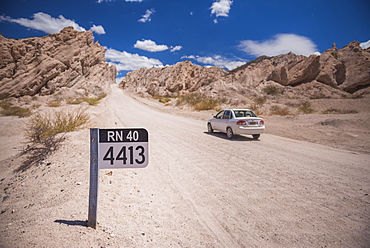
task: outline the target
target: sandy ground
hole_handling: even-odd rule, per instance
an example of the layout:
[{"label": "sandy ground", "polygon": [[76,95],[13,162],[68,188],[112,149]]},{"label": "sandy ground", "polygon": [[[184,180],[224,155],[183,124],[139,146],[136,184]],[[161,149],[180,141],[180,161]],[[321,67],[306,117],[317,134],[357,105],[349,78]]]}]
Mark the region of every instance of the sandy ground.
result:
[{"label": "sandy ground", "polygon": [[[98,229],[86,228],[88,205],[89,175],[89,130],[85,128],[68,134],[64,145],[40,165],[24,172],[14,173],[24,158],[17,156],[22,149],[24,119],[12,117],[0,117],[0,191],[0,247],[370,247],[370,150],[368,101],[360,114],[332,115],[266,116],[267,129],[258,142],[247,136],[240,136],[230,141],[222,133],[206,134],[206,121],[215,111],[201,112],[178,111],[147,99],[134,100],[112,85],[112,92],[100,105],[88,108],[92,118],[91,127],[107,128],[122,127],[145,127],[149,132],[149,166],[142,169],[124,169],[100,170],[99,182]],[[70,105],[62,108],[71,109],[77,107]]]}]

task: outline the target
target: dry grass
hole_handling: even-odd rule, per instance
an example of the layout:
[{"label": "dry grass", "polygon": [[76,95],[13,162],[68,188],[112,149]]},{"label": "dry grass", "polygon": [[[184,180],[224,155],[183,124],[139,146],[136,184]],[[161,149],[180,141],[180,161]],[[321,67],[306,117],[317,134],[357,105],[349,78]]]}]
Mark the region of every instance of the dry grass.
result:
[{"label": "dry grass", "polygon": [[355,114],[359,112],[356,110],[343,110],[332,108],[330,109],[328,109],[322,112],[322,114]]},{"label": "dry grass", "polygon": [[61,101],[59,100],[54,100],[50,102],[49,101],[47,105],[50,107],[60,107],[61,105]]},{"label": "dry grass", "polygon": [[165,104],[171,101],[171,98],[166,96],[154,96],[153,98],[164,104]]},{"label": "dry grass", "polygon": [[1,102],[3,103],[0,103],[0,108],[1,106],[2,110],[0,110],[0,114],[2,114],[6,116],[11,116],[26,117],[30,116],[32,114],[31,110],[27,108],[23,108],[18,106],[13,106],[9,103],[5,102]]},{"label": "dry grass", "polygon": [[69,104],[79,104],[83,102],[85,102],[92,106],[94,106],[100,103],[100,100],[107,96],[106,95],[105,92],[97,97],[93,97],[75,98],[70,98],[66,99],[66,103]]},{"label": "dry grass", "polygon": [[310,114],[315,112],[315,111],[312,107],[310,102],[308,101],[303,101],[302,103],[301,101],[299,108],[298,108],[300,112],[304,113],[305,114]]},{"label": "dry grass", "polygon": [[82,99],[84,101],[88,103],[88,104],[93,106],[99,104],[101,99],[102,99],[107,96],[106,95],[105,93],[100,95],[96,98],[90,98],[86,97]]},{"label": "dry grass", "polygon": [[83,100],[81,99],[68,98],[67,100],[66,98],[66,103],[69,104],[79,104],[83,102]]},{"label": "dry grass", "polygon": [[270,108],[270,114],[273,115],[280,115],[282,116],[291,115],[291,113],[288,107],[281,107],[277,105],[275,105]]},{"label": "dry grass", "polygon": [[52,113],[42,114],[38,113],[33,115],[30,117],[26,131],[26,138],[30,144],[34,144],[39,143],[48,138],[57,134],[61,133],[70,132],[75,130],[85,124],[87,124],[90,118],[88,113],[86,113],[86,109],[81,109],[81,108],[74,112],[67,112],[62,110]]},{"label": "dry grass", "polygon": [[281,94],[281,90],[277,87],[272,85],[268,85],[270,86],[267,86],[262,89],[264,93],[265,92],[267,95],[271,95],[275,96]]},{"label": "dry grass", "polygon": [[27,127],[25,131],[25,137],[28,145],[23,154],[27,154],[27,158],[16,171],[23,171],[33,166],[39,164],[48,156],[58,149],[64,140],[65,138],[64,134],[75,130],[78,128],[83,126],[88,123],[90,118],[86,110],[81,108],[74,112],[66,112],[62,110],[52,113],[42,114],[38,113],[31,116],[27,124]]},{"label": "dry grass", "polygon": [[206,96],[200,94],[192,93],[193,94],[182,95],[178,97],[177,102],[177,106],[184,105],[190,105],[193,109],[198,111],[205,110],[211,110],[215,109],[221,104],[227,102],[227,99],[225,98],[220,99],[216,99]]}]

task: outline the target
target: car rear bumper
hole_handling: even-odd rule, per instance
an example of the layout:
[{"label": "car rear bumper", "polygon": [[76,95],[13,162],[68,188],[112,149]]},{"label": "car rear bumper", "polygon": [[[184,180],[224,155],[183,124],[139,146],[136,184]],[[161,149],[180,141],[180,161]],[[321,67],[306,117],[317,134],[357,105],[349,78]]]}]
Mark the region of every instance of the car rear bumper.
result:
[{"label": "car rear bumper", "polygon": [[260,134],[264,132],[265,128],[264,126],[260,127],[247,127],[239,126],[233,129],[234,134],[250,134],[248,135],[256,134]]}]

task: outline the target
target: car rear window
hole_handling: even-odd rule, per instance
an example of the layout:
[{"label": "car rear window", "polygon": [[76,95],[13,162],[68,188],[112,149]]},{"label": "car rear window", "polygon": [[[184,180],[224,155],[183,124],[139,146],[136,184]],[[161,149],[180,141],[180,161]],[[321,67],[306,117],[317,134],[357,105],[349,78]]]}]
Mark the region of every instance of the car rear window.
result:
[{"label": "car rear window", "polygon": [[234,110],[234,114],[236,118],[254,117],[257,117],[254,112],[253,112],[249,110]]}]

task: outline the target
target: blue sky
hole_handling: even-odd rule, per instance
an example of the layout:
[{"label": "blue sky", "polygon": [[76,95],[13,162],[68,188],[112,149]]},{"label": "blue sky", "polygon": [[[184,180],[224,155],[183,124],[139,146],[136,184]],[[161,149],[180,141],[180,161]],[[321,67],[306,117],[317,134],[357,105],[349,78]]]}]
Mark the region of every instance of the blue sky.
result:
[{"label": "blue sky", "polygon": [[116,65],[119,71],[118,77],[122,77],[129,71],[147,67],[172,65],[181,61],[190,60],[195,64],[206,66],[214,65],[227,69],[232,69],[262,55],[271,56],[291,52],[308,56],[314,53],[322,53],[334,43],[340,48],[357,39],[365,47],[369,46],[370,32],[370,0],[213,0],[0,0],[0,33],[7,38],[25,38],[45,35],[58,32],[65,26],[74,26],[77,31],[92,30],[96,41],[106,48],[106,57],[109,62]]}]

